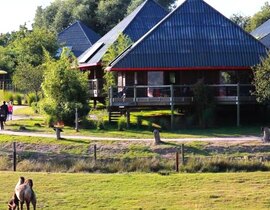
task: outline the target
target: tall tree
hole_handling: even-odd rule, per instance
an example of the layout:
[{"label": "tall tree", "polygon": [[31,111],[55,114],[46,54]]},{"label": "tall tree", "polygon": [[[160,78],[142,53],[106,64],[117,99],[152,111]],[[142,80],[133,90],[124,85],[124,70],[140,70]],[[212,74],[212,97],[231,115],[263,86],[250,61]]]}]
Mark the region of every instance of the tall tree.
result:
[{"label": "tall tree", "polygon": [[262,59],[262,62],[253,68],[254,76],[254,80],[253,84],[255,85],[255,94],[258,102],[263,103],[269,103],[270,101],[270,58],[270,54],[268,54],[268,56],[266,58]]},{"label": "tall tree", "polygon": [[240,14],[234,14],[230,17],[230,21],[231,20],[245,30],[249,23],[250,19],[250,17],[248,16],[244,16]]},{"label": "tall tree", "polygon": [[[173,8],[176,1],[177,0],[156,0],[160,5],[167,9],[169,9]],[[135,0],[131,1],[131,2],[127,9],[127,14],[129,14],[133,11],[141,4],[146,0]]]},{"label": "tall tree", "polygon": [[[80,20],[98,33],[102,35],[106,33],[120,21],[128,14],[132,11],[144,1],[142,0],[55,0],[47,7],[43,9],[40,7],[37,8],[35,17],[33,25],[33,28],[40,28],[44,27],[55,31],[58,33],[65,28],[70,25],[76,20]],[[159,3],[166,8],[168,8],[176,2],[176,0],[158,0]]]},{"label": "tall tree", "polygon": [[57,51],[58,47],[55,34],[45,29],[35,29],[24,37],[22,38],[17,38],[10,46],[13,51],[16,55],[16,61],[17,63],[24,62],[29,63],[35,66],[40,65],[43,61],[43,48],[44,48],[53,55]]},{"label": "tall tree", "polygon": [[247,25],[246,29],[249,33],[250,32],[255,29],[269,19],[270,19],[270,4],[268,2],[264,2],[266,3],[262,6],[260,11],[258,12],[253,16],[251,18]]},{"label": "tall tree", "polygon": [[[105,54],[102,59],[103,66],[106,67],[108,66],[111,61],[112,61],[129,46],[132,44],[132,41],[128,36],[121,33],[115,43],[110,46]],[[116,85],[116,75],[112,72],[105,71],[104,78],[105,82],[103,88],[104,92],[107,93],[108,93],[109,88]]]},{"label": "tall tree", "polygon": [[31,93],[31,92],[35,93],[36,99],[36,103],[38,100],[38,95],[41,90],[41,86],[43,79],[44,70],[44,66],[41,65],[37,66],[36,67],[28,63],[20,63],[17,67],[17,69],[14,74],[12,80],[17,89],[27,93]]},{"label": "tall tree", "polygon": [[80,72],[78,68],[74,66],[75,57],[71,55],[70,51],[65,47],[59,60],[55,60],[46,52],[45,72],[44,81],[42,84],[42,89],[44,93],[44,100],[40,102],[42,108],[48,116],[49,115],[55,122],[62,121],[67,124],[74,124],[74,119],[75,109],[77,106],[78,110],[79,116],[83,117],[87,115],[89,111],[88,101],[89,97],[88,90],[88,82],[87,75]]}]

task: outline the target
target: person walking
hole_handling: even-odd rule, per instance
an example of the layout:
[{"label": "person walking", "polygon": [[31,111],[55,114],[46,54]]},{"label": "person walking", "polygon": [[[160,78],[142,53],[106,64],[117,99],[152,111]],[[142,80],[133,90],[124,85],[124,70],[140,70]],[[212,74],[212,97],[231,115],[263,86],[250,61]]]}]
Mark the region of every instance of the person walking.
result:
[{"label": "person walking", "polygon": [[0,110],[0,130],[4,130],[4,126],[5,116],[5,111],[2,107],[1,105]]},{"label": "person walking", "polygon": [[4,117],[4,121],[5,123],[7,118],[8,112],[8,107],[5,101],[3,101],[3,106],[2,104],[1,109],[5,110],[3,111],[5,115]]},{"label": "person walking", "polygon": [[8,120],[12,120],[13,109],[13,105],[11,100],[8,104]]}]

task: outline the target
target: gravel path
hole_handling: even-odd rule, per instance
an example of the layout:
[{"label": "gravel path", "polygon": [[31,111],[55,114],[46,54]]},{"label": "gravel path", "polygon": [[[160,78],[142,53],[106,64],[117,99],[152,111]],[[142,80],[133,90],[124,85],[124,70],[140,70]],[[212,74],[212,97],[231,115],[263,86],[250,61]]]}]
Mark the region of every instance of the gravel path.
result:
[{"label": "gravel path", "polygon": [[[180,138],[168,139],[162,138],[162,134],[161,136],[161,140],[165,142],[169,141],[180,142],[201,141],[214,142],[229,141],[233,141],[237,142],[237,141],[241,142],[246,141],[261,141],[261,137],[255,136],[251,136],[231,137],[222,137],[202,138]],[[77,135],[75,136],[70,135],[66,135],[62,132],[61,137],[67,139],[71,139],[92,140],[96,140],[103,141],[101,140],[124,141],[153,141],[154,137],[151,139],[140,139],[128,138],[124,139],[122,138],[104,137],[84,136]],[[54,134],[34,133],[30,132],[13,131],[3,130],[5,131],[0,131],[0,134],[10,135],[21,136],[37,137],[52,138],[56,138],[56,135]],[[28,118],[30,116],[24,115],[13,115],[13,119],[15,120]],[[24,106],[14,106],[13,110],[21,109],[19,108],[24,108]]]},{"label": "gravel path", "polygon": [[[161,135],[161,140],[165,142],[168,141],[182,142],[197,141],[217,142],[222,141],[237,141],[241,142],[246,141],[261,141],[261,138],[256,136],[251,136],[231,137],[223,137],[203,138],[184,138],[170,139],[162,138],[162,136]],[[67,139],[71,139],[92,140],[98,140],[103,141],[101,140],[124,141],[152,141],[155,139],[144,139],[124,138],[103,137],[85,136],[81,136],[77,135],[75,136],[62,134],[61,137]],[[23,136],[39,137],[50,138],[56,138],[56,135],[52,134],[35,133],[29,132],[17,132],[5,130],[4,131],[0,131],[0,134],[10,135]]]}]

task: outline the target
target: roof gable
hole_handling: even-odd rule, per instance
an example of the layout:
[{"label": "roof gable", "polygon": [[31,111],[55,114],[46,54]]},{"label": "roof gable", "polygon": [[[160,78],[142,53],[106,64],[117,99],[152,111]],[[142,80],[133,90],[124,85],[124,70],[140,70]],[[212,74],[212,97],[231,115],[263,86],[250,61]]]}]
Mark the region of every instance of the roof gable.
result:
[{"label": "roof gable", "polygon": [[83,52],[94,44],[100,37],[100,36],[81,22],[80,21],[76,21],[76,22],[58,34],[58,43],[61,45],[72,47],[72,51],[76,57],[79,57]]},{"label": "roof gable", "polygon": [[116,41],[120,33],[124,33],[124,34],[129,36],[134,42],[136,41],[141,37],[155,25],[163,18],[169,13],[166,10],[154,1],[152,0],[147,0],[139,6],[130,14],[120,22],[112,29],[110,31],[97,41],[96,45],[103,46],[96,51],[90,48],[96,48],[96,46],[91,47],[84,52],[78,59],[80,64],[86,62],[90,64],[94,64],[99,63],[109,47],[112,44]]},{"label": "roof gable", "polygon": [[169,14],[144,36],[114,61],[111,68],[113,70],[128,68],[130,69],[153,68],[176,68],[213,67],[239,67],[252,66],[260,62],[260,57],[266,55],[266,48],[260,42],[202,0],[186,0],[185,2]]},{"label": "roof gable", "polygon": [[270,34],[270,19],[269,19],[250,33],[252,35],[257,39],[261,40],[261,39]]},{"label": "roof gable", "polygon": [[263,44],[269,48],[270,46],[270,19],[268,20],[261,25],[250,33],[252,35],[257,39],[261,41]]}]

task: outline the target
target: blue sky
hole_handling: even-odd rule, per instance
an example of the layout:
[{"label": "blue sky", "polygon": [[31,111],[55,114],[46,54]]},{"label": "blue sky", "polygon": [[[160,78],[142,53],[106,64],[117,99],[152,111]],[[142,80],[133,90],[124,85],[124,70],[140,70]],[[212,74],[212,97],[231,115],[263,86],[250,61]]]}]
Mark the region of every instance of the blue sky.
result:
[{"label": "blue sky", "polygon": [[[4,33],[16,30],[18,30],[19,26],[25,23],[30,26],[34,19],[35,13],[37,6],[41,6],[45,7],[51,3],[54,0],[0,0],[0,33]],[[228,17],[235,13],[239,13],[243,15],[252,15],[256,12],[260,10],[261,6],[268,0],[204,0],[209,4],[223,14]],[[180,4],[185,0],[178,0],[178,3]]]}]

